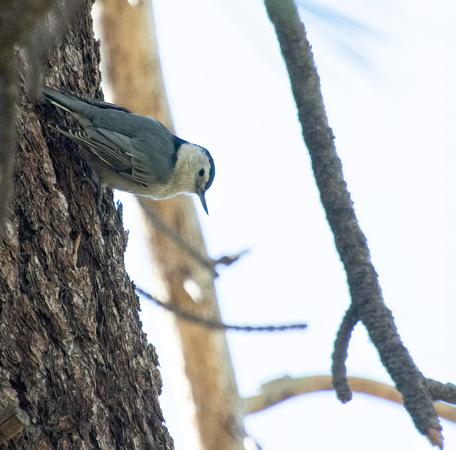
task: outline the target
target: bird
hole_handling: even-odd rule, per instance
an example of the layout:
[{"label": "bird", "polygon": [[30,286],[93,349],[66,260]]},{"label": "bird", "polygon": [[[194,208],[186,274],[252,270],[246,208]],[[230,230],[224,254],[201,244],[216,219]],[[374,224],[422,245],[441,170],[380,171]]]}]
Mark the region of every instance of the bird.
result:
[{"label": "bird", "polygon": [[70,114],[78,124],[80,128],[70,128],[60,124],[48,126],[80,145],[89,165],[99,177],[101,183],[115,189],[153,198],[158,200],[168,198],[181,194],[196,194],[199,198],[204,210],[208,214],[205,194],[212,184],[215,174],[214,160],[206,148],[186,141],[174,135],[162,124],[152,117],[136,114],[123,107],[96,99],[88,99],[70,92],[63,92],[43,85],[42,90],[43,97],[49,102]]}]

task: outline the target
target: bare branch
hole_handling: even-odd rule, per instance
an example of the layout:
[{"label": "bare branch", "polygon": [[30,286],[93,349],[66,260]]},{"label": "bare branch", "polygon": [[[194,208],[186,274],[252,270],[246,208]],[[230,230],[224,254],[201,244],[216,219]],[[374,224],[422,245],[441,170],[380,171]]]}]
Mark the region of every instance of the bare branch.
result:
[{"label": "bare branch", "polygon": [[212,260],[215,266],[216,265],[221,264],[226,266],[230,266],[232,264],[236,262],[243,256],[248,253],[249,253],[250,250],[246,249],[236,254],[228,255],[226,255],[221,257],[216,260]]},{"label": "bare branch", "polygon": [[[295,378],[287,376],[268,382],[260,387],[260,394],[243,399],[245,409],[247,414],[258,412],[275,405],[290,398],[303,394],[333,390],[331,375],[317,375],[313,376]],[[348,377],[348,381],[351,389],[355,392],[367,394],[397,403],[402,404],[402,396],[394,387],[377,381],[359,377]],[[436,401],[435,408],[440,416],[456,423],[456,407],[442,403]]]},{"label": "bare branch", "polygon": [[271,332],[282,331],[301,330],[307,328],[307,324],[296,324],[273,326],[275,325],[259,326],[249,326],[229,325],[222,322],[220,320],[205,318],[183,310],[171,303],[165,303],[153,297],[153,296],[139,288],[135,288],[137,292],[144,297],[176,315],[176,317],[195,323],[209,329],[222,330],[242,331],[249,332]]},{"label": "bare branch", "polygon": [[359,319],[353,304],[352,304],[346,312],[338,331],[334,345],[334,349],[332,357],[332,368],[333,386],[339,399],[343,404],[352,399],[352,393],[349,386],[345,362],[348,355],[348,347],[352,332]]},{"label": "bare branch", "polygon": [[445,384],[435,380],[429,378],[426,380],[428,389],[431,395],[434,400],[440,400],[449,403],[456,404],[456,385],[449,383]]},{"label": "bare branch", "polygon": [[[359,226],[343,174],[341,162],[335,150],[333,133],[328,123],[321,93],[319,78],[305,30],[292,0],[264,0],[269,17],[275,28],[283,57],[287,67],[302,129],[304,139],[311,158],[313,171],[323,207],[335,240],[335,244],[346,272],[352,303],[360,319],[368,331],[370,339],[377,349],[382,362],[404,398],[404,405],[421,434],[429,436],[428,429],[441,430],[440,424],[423,376],[414,363],[408,351],[403,344],[397,331],[392,314],[384,303],[376,272],[371,260],[366,238]],[[432,443],[439,441],[433,438]]]},{"label": "bare branch", "polygon": [[215,278],[219,276],[218,272],[215,270],[215,266],[221,264],[228,266],[239,260],[244,255],[249,252],[248,250],[244,250],[234,255],[226,255],[216,260],[214,260],[203,254],[186,240],[179,231],[175,230],[166,223],[151,209],[143,208],[143,211],[148,220],[153,224],[156,229],[171,239],[178,248],[186,253],[198,263],[212,272],[214,277]]}]

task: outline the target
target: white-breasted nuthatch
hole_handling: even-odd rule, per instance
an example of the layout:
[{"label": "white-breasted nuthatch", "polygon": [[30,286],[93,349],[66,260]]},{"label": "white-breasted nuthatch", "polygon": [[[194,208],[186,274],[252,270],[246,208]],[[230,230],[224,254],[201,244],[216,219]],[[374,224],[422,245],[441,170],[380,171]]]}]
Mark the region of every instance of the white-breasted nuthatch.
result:
[{"label": "white-breasted nuthatch", "polygon": [[181,193],[194,193],[198,195],[205,211],[208,212],[205,197],[206,190],[211,186],[215,173],[214,161],[207,149],[176,137],[163,125],[153,118],[136,114],[125,108],[96,99],[86,99],[71,93],[63,93],[44,86],[42,90],[45,99],[66,111],[77,121],[81,129],[72,129],[61,125],[49,126],[66,136],[82,147],[89,164],[99,177],[101,182],[113,188],[139,195],[149,196],[156,199],[165,199]]}]

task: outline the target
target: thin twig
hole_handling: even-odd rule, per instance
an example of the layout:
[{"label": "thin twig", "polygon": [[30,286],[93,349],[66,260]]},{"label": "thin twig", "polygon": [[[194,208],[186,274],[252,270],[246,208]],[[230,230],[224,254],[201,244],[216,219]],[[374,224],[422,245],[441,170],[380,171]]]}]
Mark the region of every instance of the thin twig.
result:
[{"label": "thin twig", "polygon": [[226,324],[217,320],[205,318],[180,309],[174,305],[160,301],[148,293],[139,288],[136,288],[137,293],[145,297],[149,300],[153,302],[176,315],[176,317],[186,320],[210,329],[219,330],[226,330],[250,332],[273,332],[282,331],[301,330],[307,328],[307,324],[297,324],[281,325],[277,326],[273,325],[261,326],[243,326]]},{"label": "thin twig", "polygon": [[[186,253],[202,266],[210,270],[216,279],[219,275],[215,268],[218,264],[228,266],[236,262],[250,250],[244,250],[236,254],[223,256],[216,260],[204,255],[190,244],[179,232],[175,230],[166,223],[156,214],[149,208],[142,208],[143,213],[147,215],[147,217],[154,226],[158,230],[172,240],[178,248]],[[142,198],[137,198],[140,203]]]}]

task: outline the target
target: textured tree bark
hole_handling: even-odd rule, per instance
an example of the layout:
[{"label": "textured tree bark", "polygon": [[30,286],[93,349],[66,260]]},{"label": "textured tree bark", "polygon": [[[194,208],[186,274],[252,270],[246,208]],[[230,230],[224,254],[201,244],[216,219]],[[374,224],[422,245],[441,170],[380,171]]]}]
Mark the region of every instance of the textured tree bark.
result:
[{"label": "textured tree bark", "polygon": [[[90,171],[71,142],[48,131],[44,123],[64,120],[62,113],[47,105],[32,106],[21,89],[18,125],[18,151],[15,170],[15,189],[11,204],[11,220],[0,243],[0,411],[9,405],[20,408],[30,419],[31,424],[1,447],[15,449],[33,448],[167,449],[174,445],[165,426],[158,401],[162,383],[153,346],[147,344],[138,316],[139,304],[133,285],[125,271],[123,257],[128,237],[122,226],[122,209],[113,205],[112,192],[92,181]],[[92,32],[91,2],[87,0],[73,20],[61,44],[51,57],[46,73],[46,83],[93,96],[100,82],[98,67],[99,51]]]}]

